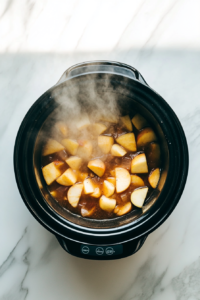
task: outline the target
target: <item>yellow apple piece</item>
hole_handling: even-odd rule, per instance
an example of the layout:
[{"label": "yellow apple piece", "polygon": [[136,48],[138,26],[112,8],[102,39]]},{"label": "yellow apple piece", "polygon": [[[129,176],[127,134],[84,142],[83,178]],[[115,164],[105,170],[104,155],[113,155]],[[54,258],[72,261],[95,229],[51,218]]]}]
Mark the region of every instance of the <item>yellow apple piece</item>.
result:
[{"label": "yellow apple piece", "polygon": [[[115,187],[116,185],[116,178],[114,177],[108,177],[105,179],[109,182],[111,182]],[[114,174],[115,176],[115,172],[114,170]]]},{"label": "yellow apple piece", "polygon": [[119,145],[117,144],[113,144],[111,148],[111,154],[114,156],[120,157],[124,156],[127,152],[126,150]]},{"label": "yellow apple piece", "polygon": [[85,160],[88,160],[91,156],[93,149],[92,143],[89,141],[79,141],[79,147],[77,151],[77,156],[78,156]]},{"label": "yellow apple piece", "polygon": [[132,131],[133,128],[132,125],[130,118],[127,114],[126,116],[123,116],[120,118],[123,124],[126,128],[128,131]]},{"label": "yellow apple piece", "polygon": [[49,185],[54,181],[63,173],[62,168],[64,165],[64,163],[62,162],[53,162],[49,164],[42,168],[42,172],[45,180],[47,184],[48,185]]},{"label": "yellow apple piece", "polygon": [[116,201],[115,199],[107,198],[107,197],[103,195],[103,197],[102,195],[99,201],[99,205],[101,209],[108,212],[112,212],[114,209],[116,205]]},{"label": "yellow apple piece", "polygon": [[57,122],[55,125],[55,126],[57,130],[61,135],[65,137],[66,135],[67,137],[68,132],[68,128],[66,124],[63,122]]},{"label": "yellow apple piece", "polygon": [[145,186],[144,181],[139,176],[135,175],[131,175],[131,182],[133,185],[138,187]]},{"label": "yellow apple piece", "polygon": [[132,206],[131,202],[129,202],[123,205],[119,205],[115,207],[114,212],[117,216],[121,216],[125,214],[126,214],[131,211],[132,207]]},{"label": "yellow apple piece", "polygon": [[135,137],[134,133],[126,133],[128,134],[124,134],[120,136],[116,139],[117,143],[124,147],[126,149],[130,151],[137,151],[137,146],[136,144]]},{"label": "yellow apple piece", "polygon": [[99,159],[97,159],[89,161],[88,166],[89,169],[91,170],[100,177],[102,177],[105,171],[105,166],[104,162]]},{"label": "yellow apple piece", "polygon": [[122,168],[115,168],[116,185],[116,192],[119,193],[123,192],[124,191],[129,187],[131,182],[131,178],[130,174],[126,169]]},{"label": "yellow apple piece", "polygon": [[140,130],[148,125],[148,124],[145,118],[139,114],[137,114],[132,118],[132,122],[136,129],[139,130]]},{"label": "yellow apple piece", "polygon": [[98,135],[102,134],[107,128],[108,127],[101,123],[95,123],[91,125],[91,129],[93,134]]},{"label": "yellow apple piece", "polygon": [[56,181],[60,184],[66,186],[70,186],[76,183],[77,181],[77,177],[76,175],[71,168],[67,169]]},{"label": "yellow apple piece", "polygon": [[75,121],[77,129],[82,130],[88,127],[91,123],[89,118],[87,114],[88,113],[82,113],[78,119],[76,119],[76,123]]},{"label": "yellow apple piece", "polygon": [[157,138],[153,130],[151,129],[153,128],[146,128],[144,129],[138,134],[137,139],[137,145],[138,147],[142,147],[154,141],[157,141]]},{"label": "yellow apple piece", "polygon": [[114,123],[118,123],[118,116],[112,113],[108,112],[103,114],[99,117],[99,121],[100,120],[104,122]]},{"label": "yellow apple piece", "polygon": [[148,187],[144,187],[136,189],[132,192],[131,196],[131,200],[132,204],[136,206],[137,207],[141,208],[143,206],[145,199],[147,195],[148,189]]},{"label": "yellow apple piece", "polygon": [[114,143],[114,141],[113,137],[109,136],[98,136],[98,145],[101,150],[104,154],[108,154],[110,152],[111,148]]},{"label": "yellow apple piece", "polygon": [[79,201],[82,193],[83,188],[83,184],[79,183],[77,184],[76,184],[70,187],[67,194],[68,200],[70,204],[74,207],[77,207]]},{"label": "yellow apple piece", "polygon": [[88,209],[84,207],[82,207],[81,210],[81,215],[84,217],[90,217],[95,211],[95,207],[94,207],[90,209]]},{"label": "yellow apple piece", "polygon": [[48,155],[64,150],[63,144],[62,146],[60,143],[53,139],[49,139],[43,149],[42,154],[44,156]]},{"label": "yellow apple piece", "polygon": [[92,197],[99,198],[101,196],[101,192],[99,187],[97,187],[93,190],[95,191],[91,194]]},{"label": "yellow apple piece", "polygon": [[62,142],[62,144],[71,155],[75,155],[79,146],[78,142],[76,140],[70,139],[63,139]]},{"label": "yellow apple piece", "polygon": [[151,171],[151,174],[150,172],[148,180],[150,184],[153,188],[157,188],[156,187],[159,181],[160,177],[160,169],[158,168],[154,169],[156,170]]},{"label": "yellow apple piece", "polygon": [[148,173],[148,169],[146,157],[144,153],[140,154],[136,156],[132,159],[131,166],[131,173]]},{"label": "yellow apple piece", "polygon": [[113,177],[115,177],[115,169],[114,169],[110,171],[110,175]]},{"label": "yellow apple piece", "polygon": [[77,156],[73,156],[69,157],[67,160],[66,158],[66,162],[69,166],[71,168],[74,170],[78,170],[80,167],[82,163],[82,158],[81,158]]},{"label": "yellow apple piece", "polygon": [[94,193],[95,189],[95,187],[94,183],[91,178],[86,178],[88,179],[85,179],[83,183],[84,185],[84,193],[86,194],[90,194]]},{"label": "yellow apple piece", "polygon": [[107,197],[109,197],[113,195],[115,190],[115,186],[110,182],[106,180],[104,180],[103,185],[103,194]]}]

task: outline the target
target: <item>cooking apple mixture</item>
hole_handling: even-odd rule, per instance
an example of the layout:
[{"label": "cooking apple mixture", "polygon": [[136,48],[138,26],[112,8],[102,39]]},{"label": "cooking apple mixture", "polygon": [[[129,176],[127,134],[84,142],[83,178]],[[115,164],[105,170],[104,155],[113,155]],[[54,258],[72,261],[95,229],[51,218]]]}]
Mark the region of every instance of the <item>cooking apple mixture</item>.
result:
[{"label": "cooking apple mixture", "polygon": [[160,147],[155,133],[143,116],[138,113],[131,118],[127,115],[116,118],[113,116],[108,118],[102,117],[96,122],[92,121],[86,113],[77,121],[75,131],[71,130],[67,123],[62,121],[55,123],[53,132],[45,144],[42,151],[42,172],[51,194],[62,207],[76,214],[95,219],[107,219],[124,215],[133,210],[140,209],[154,189],[157,187],[160,178],[161,158]]}]

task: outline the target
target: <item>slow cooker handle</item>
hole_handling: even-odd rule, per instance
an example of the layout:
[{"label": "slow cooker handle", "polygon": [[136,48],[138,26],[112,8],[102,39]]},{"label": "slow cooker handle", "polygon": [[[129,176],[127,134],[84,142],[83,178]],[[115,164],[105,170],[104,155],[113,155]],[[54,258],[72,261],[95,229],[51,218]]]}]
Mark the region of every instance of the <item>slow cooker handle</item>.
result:
[{"label": "slow cooker handle", "polygon": [[65,81],[70,79],[84,74],[99,73],[110,73],[122,75],[126,77],[134,79],[139,81],[146,85],[148,85],[143,77],[138,70],[126,64],[122,63],[115,62],[109,61],[94,61],[90,62],[86,62],[74,65],[65,71],[59,80],[56,84],[57,85]]}]

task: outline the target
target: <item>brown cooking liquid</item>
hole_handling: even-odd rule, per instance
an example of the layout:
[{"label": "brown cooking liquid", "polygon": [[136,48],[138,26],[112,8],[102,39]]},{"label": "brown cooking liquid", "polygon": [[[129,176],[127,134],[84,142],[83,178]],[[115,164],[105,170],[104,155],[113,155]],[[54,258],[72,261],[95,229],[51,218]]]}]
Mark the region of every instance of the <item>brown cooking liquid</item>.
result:
[{"label": "brown cooking liquid", "polygon": [[[148,181],[148,177],[151,170],[157,168],[161,168],[161,161],[155,160],[151,148],[151,144],[154,144],[154,142],[144,147],[137,149],[137,152],[127,152],[126,156],[120,157],[114,157],[110,154],[103,154],[104,159],[103,160],[105,164],[106,168],[104,175],[100,178],[87,167],[87,163],[83,164],[79,171],[83,172],[87,172],[89,177],[99,184],[101,191],[103,186],[103,181],[108,177],[112,177],[110,171],[114,170],[117,167],[121,167],[127,169],[130,173],[131,165],[131,161],[133,157],[140,153],[145,153],[149,170],[149,173],[145,174],[135,174],[142,178],[145,184],[149,188],[146,200],[149,196],[153,190]],[[97,219],[109,219],[118,217],[114,212],[109,213],[101,209],[99,205],[99,198],[95,198],[88,195],[82,195],[79,202],[78,206],[75,208],[71,206],[67,199],[67,193],[70,187],[71,186],[62,186],[55,181],[50,185],[48,187],[50,192],[56,191],[56,201],[64,208],[76,214],[81,215],[81,208],[85,208],[89,210],[95,207],[94,213],[88,218]],[[68,167],[65,161],[71,155],[65,150],[53,154],[45,156],[43,156],[41,163],[43,167],[52,162],[61,161],[65,163],[63,169],[63,173]],[[123,204],[130,202],[131,193],[138,187],[131,183],[128,189],[121,193],[114,193],[110,198],[116,199],[116,205]],[[104,135],[113,136],[115,140],[120,135],[130,132],[122,126],[118,124],[114,125],[112,123],[108,128],[103,134]],[[136,138],[139,132],[133,125],[133,131]],[[140,209],[132,205],[132,211]]]}]

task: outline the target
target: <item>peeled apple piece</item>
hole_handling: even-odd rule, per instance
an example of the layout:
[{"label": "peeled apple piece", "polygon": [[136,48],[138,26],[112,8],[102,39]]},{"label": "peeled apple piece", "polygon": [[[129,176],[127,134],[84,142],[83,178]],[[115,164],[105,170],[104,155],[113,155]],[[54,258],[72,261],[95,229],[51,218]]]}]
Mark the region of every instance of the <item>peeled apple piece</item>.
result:
[{"label": "peeled apple piece", "polygon": [[43,149],[42,154],[44,156],[48,155],[64,150],[63,144],[62,146],[60,143],[53,139],[49,139]]},{"label": "peeled apple piece", "polygon": [[105,171],[105,167],[106,169],[104,162],[99,159],[97,159],[89,161],[88,166],[89,169],[91,170],[100,177],[102,177]]},{"label": "peeled apple piece", "polygon": [[66,158],[66,162],[70,167],[71,168],[74,170],[78,170],[80,167],[82,163],[82,158],[81,158],[77,156],[73,156],[69,157],[67,160]]},{"label": "peeled apple piece", "polygon": [[79,146],[78,142],[76,140],[70,139],[63,139],[62,142],[62,144],[71,155],[75,155]]},{"label": "peeled apple piece", "polygon": [[131,183],[136,186],[141,187],[139,186],[144,186],[145,185],[143,180],[141,180],[143,179],[136,175],[131,175]]},{"label": "peeled apple piece", "polygon": [[82,207],[81,210],[81,215],[84,217],[90,217],[95,211],[95,207],[94,207],[90,209],[88,209],[84,207]]},{"label": "peeled apple piece", "polygon": [[132,159],[131,166],[131,173],[148,173],[148,167],[146,157],[144,153],[140,154],[139,154]]},{"label": "peeled apple piece", "polygon": [[77,207],[78,204],[82,193],[83,188],[83,184],[77,184],[73,185],[73,186],[69,188],[67,195],[69,203],[74,207]]},{"label": "peeled apple piece", "polygon": [[143,206],[145,199],[147,195],[148,189],[148,187],[143,187],[141,188],[136,189],[132,192],[131,196],[131,200],[132,204],[139,208],[141,208]]},{"label": "peeled apple piece", "polygon": [[119,205],[115,207],[114,212],[116,215],[121,216],[125,214],[126,214],[131,211],[132,207],[132,206],[131,202],[129,202],[123,205]]},{"label": "peeled apple piece", "polygon": [[150,184],[153,188],[156,188],[160,178],[160,169],[158,168],[154,169],[156,170],[151,171],[151,174],[150,172],[148,180]]},{"label": "peeled apple piece", "polygon": [[103,185],[103,194],[107,197],[109,197],[113,195],[115,190],[115,186],[110,182],[106,180],[104,180]]},{"label": "peeled apple piece", "polygon": [[99,187],[97,187],[93,190],[95,191],[90,195],[95,198],[99,198],[101,196],[101,192]]},{"label": "peeled apple piece", "polygon": [[123,116],[120,118],[123,124],[126,128],[127,130],[132,131],[133,129],[131,121],[129,115],[125,115],[127,116]]},{"label": "peeled apple piece", "polygon": [[93,134],[98,135],[102,134],[107,128],[104,124],[100,123],[95,123],[91,125],[91,129]]},{"label": "peeled apple piece", "polygon": [[126,150],[119,145],[118,144],[114,144],[113,146],[112,144],[111,150],[111,154],[114,156],[120,157],[124,156],[127,152]]},{"label": "peeled apple piece", "polygon": [[99,205],[101,209],[108,212],[112,212],[114,209],[116,205],[116,201],[115,199],[107,198],[107,197],[103,195],[103,197],[102,195],[99,201]]},{"label": "peeled apple piece", "polygon": [[48,185],[49,185],[54,181],[62,174],[61,167],[65,165],[64,164],[63,162],[53,162],[49,164],[42,168],[42,172],[45,180],[47,184]]},{"label": "peeled apple piece", "polygon": [[68,128],[66,124],[63,122],[57,122],[55,125],[55,126],[57,130],[63,137],[67,136],[68,132]]},{"label": "peeled apple piece", "polygon": [[123,192],[124,191],[129,187],[131,182],[131,178],[130,174],[126,169],[122,168],[115,168],[116,185],[116,192],[119,193]]},{"label": "peeled apple piece", "polygon": [[117,143],[124,147],[126,149],[130,151],[137,151],[137,146],[136,144],[135,137],[134,133],[126,133],[128,134],[124,134],[120,136],[116,139]]},{"label": "peeled apple piece", "polygon": [[95,186],[91,178],[86,178],[88,179],[85,179],[83,183],[84,185],[84,193],[86,194],[90,194],[94,193],[95,189]]},{"label": "peeled apple piece", "polygon": [[114,141],[113,137],[107,136],[98,136],[98,145],[101,150],[104,154],[108,154],[110,152],[111,148],[114,143]]},{"label": "peeled apple piece", "polygon": [[77,181],[77,177],[76,175],[71,168],[67,169],[56,181],[60,184],[65,186],[69,186],[75,184]]},{"label": "peeled apple piece", "polygon": [[[114,177],[107,177],[106,180],[110,182],[115,186],[116,186],[116,178]],[[114,170],[114,174],[115,176],[115,172]]]},{"label": "peeled apple piece", "polygon": [[77,156],[78,156],[85,160],[89,160],[92,154],[93,148],[92,143],[89,141],[79,141],[79,147],[77,151]]},{"label": "peeled apple piece", "polygon": [[148,125],[148,124],[145,118],[139,114],[137,114],[132,118],[132,122],[134,126],[135,126],[137,130],[141,130],[143,128]]},{"label": "peeled apple piece", "polygon": [[144,129],[140,132],[139,133],[137,137],[137,146],[140,147],[146,146],[147,144],[152,142],[157,141],[157,138],[153,130],[151,129],[153,128],[146,128]]}]

